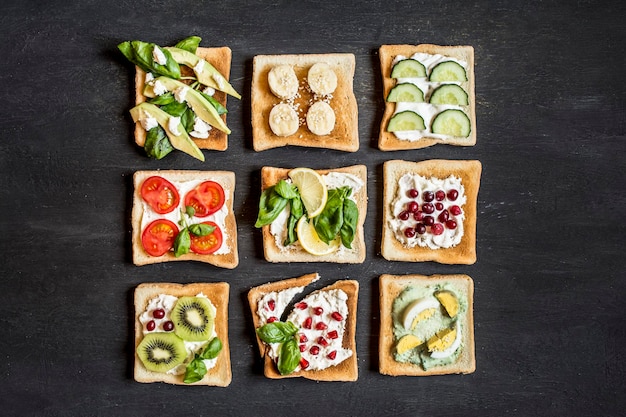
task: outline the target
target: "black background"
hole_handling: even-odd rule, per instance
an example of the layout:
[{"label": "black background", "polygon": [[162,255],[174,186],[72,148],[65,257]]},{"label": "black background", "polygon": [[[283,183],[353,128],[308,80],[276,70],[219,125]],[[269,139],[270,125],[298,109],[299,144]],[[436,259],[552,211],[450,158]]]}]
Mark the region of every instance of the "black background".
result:
[{"label": "black background", "polygon": [[[626,89],[626,7],[624,2],[562,1],[491,2],[365,1],[329,3],[278,1],[215,2],[187,1],[3,1],[0,9],[0,229],[2,237],[0,276],[0,415],[146,415],[405,415],[418,416],[585,415],[624,416],[626,357],[624,246]],[[177,152],[160,161],[148,159],[132,140],[133,68],[115,48],[120,41],[138,39],[167,45],[193,34],[203,37],[202,46],[229,46],[233,52],[231,80],[244,99],[228,101],[229,146],[226,152],[207,151],[205,164]],[[357,328],[359,379],[356,383],[318,383],[301,379],[269,381],[262,374],[245,295],[251,286],[317,271],[322,275],[318,287],[346,277],[361,283]],[[259,232],[254,229],[262,166],[332,168],[357,163],[367,164],[369,201],[366,223],[367,260],[361,265],[306,264],[269,264],[263,258]],[[357,59],[354,87],[359,107],[360,150],[355,154],[319,149],[285,148],[254,153],[250,125],[250,81],[254,54],[351,52]],[[237,175],[235,210],[238,225],[240,265],[231,271],[192,261],[135,267],[130,258],[131,176],[136,169],[232,169]],[[389,159],[423,160],[432,158],[479,159],[484,166],[478,202],[477,263],[470,266],[388,262],[380,256],[382,212],[382,163]],[[148,282],[230,282],[229,322],[233,380],[228,388],[140,384],[132,381],[132,292],[137,283]],[[469,44],[475,48],[478,144],[467,148],[440,145],[417,151],[380,152],[376,145],[383,105],[378,46],[399,43]],[[378,372],[378,276],[383,273],[467,273],[475,279],[475,330],[477,369],[474,374],[417,378],[381,376]]]}]

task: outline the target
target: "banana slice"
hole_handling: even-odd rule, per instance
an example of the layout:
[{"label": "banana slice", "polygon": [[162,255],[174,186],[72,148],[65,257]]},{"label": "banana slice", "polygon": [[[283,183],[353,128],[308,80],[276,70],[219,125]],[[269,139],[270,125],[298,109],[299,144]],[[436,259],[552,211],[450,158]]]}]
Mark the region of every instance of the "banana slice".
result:
[{"label": "banana slice", "polygon": [[274,67],[269,71],[268,78],[269,85],[271,92],[281,99],[289,99],[297,95],[299,84],[298,79],[292,66],[288,65],[279,65]]},{"label": "banana slice", "polygon": [[310,107],[307,113],[306,120],[308,129],[314,134],[320,136],[327,135],[334,129],[335,121],[335,113],[329,104],[323,101],[318,101]]},{"label": "banana slice", "polygon": [[337,76],[327,63],[316,63],[309,69],[307,79],[309,86],[314,93],[325,96],[333,93],[337,86]]},{"label": "banana slice", "polygon": [[285,103],[280,103],[272,108],[269,117],[269,122],[271,130],[278,136],[289,136],[293,134],[298,130],[299,124],[299,119],[296,111],[289,105]]}]

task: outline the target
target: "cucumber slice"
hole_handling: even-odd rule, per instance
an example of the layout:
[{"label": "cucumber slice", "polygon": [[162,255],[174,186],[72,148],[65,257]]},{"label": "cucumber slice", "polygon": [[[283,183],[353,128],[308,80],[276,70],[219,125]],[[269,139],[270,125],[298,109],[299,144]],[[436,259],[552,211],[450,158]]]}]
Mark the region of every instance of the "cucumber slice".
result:
[{"label": "cucumber slice", "polygon": [[415,112],[407,110],[398,113],[391,117],[388,124],[387,131],[390,132],[401,131],[424,130],[425,126],[423,118]]},{"label": "cucumber slice", "polygon": [[454,61],[446,61],[438,64],[432,69],[430,76],[430,81],[436,82],[453,81],[467,81],[467,77],[465,69],[458,63]]},{"label": "cucumber slice", "polygon": [[463,111],[454,109],[449,109],[438,114],[433,121],[432,126],[432,133],[460,137],[465,137],[469,136],[471,130],[471,126],[469,118]]},{"label": "cucumber slice", "polygon": [[388,102],[424,102],[424,95],[422,91],[415,85],[410,83],[402,83],[393,87],[389,93],[386,100]]},{"label": "cucumber slice", "polygon": [[435,104],[468,105],[468,95],[463,88],[455,84],[444,84],[434,90],[430,98],[430,104]]},{"label": "cucumber slice", "polygon": [[391,78],[409,78],[426,77],[426,71],[424,65],[418,61],[413,59],[404,59],[395,64],[392,70],[391,74]]}]

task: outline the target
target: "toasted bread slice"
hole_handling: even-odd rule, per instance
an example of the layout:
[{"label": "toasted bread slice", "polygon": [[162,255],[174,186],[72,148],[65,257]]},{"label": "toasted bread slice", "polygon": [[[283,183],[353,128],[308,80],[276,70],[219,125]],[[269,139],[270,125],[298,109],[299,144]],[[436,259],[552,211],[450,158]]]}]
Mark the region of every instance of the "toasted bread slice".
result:
[{"label": "toasted bread slice", "polygon": [[[228,332],[228,317],[229,283],[195,283],[186,285],[169,283],[146,283],[138,285],[134,293],[135,321],[134,378],[137,382],[145,383],[160,382],[179,385],[208,385],[225,387],[229,385],[232,379]],[[187,296],[195,296],[202,292],[216,308],[216,316],[214,321],[215,331],[222,344],[222,348],[218,355],[215,367],[208,370],[206,375],[199,381],[191,384],[183,383],[184,375],[177,375],[155,372],[146,369],[136,352],[137,347],[143,338],[143,326],[139,319],[140,315],[145,311],[150,301],[161,293],[178,297]]]},{"label": "toasted bread slice", "polygon": [[[340,53],[335,54],[273,55],[259,55],[254,57],[251,100],[252,112],[253,146],[256,151],[291,145],[332,149],[350,152],[355,152],[359,148],[357,103],[353,90],[353,81],[355,69],[355,58],[354,54]],[[269,114],[273,107],[282,101],[269,89],[268,74],[274,66],[285,64],[293,66],[300,84],[299,97],[294,98],[293,105],[297,110],[301,122],[306,116],[307,111],[315,99],[313,94],[307,87],[306,81],[309,68],[319,62],[328,64],[337,76],[337,86],[329,103],[335,114],[336,122],[330,134],[321,136],[313,134],[307,127],[306,122],[302,123],[294,134],[282,137],[274,134],[269,126]]]},{"label": "toasted bread slice", "polygon": [[[212,48],[198,47],[196,51],[196,55],[204,59],[212,65],[229,81],[230,72],[232,53],[230,47],[220,47]],[[216,128],[211,129],[206,139],[190,137],[200,149],[224,151],[228,146],[228,135]],[[147,100],[143,93],[145,85],[145,80],[146,72],[136,66],[135,84],[136,104],[137,105]],[[135,141],[138,145],[143,147],[146,139],[146,132],[138,121],[135,126]],[[217,90],[213,97],[226,108],[227,94]],[[181,72],[184,74],[193,74],[193,70],[181,65]],[[220,115],[225,123],[226,121],[226,114]]]},{"label": "toasted bread slice", "polygon": [[[132,216],[132,247],[133,263],[137,266],[163,262],[193,260],[212,264],[219,267],[232,269],[238,265],[237,227],[233,207],[235,184],[235,173],[228,171],[203,171],[181,170],[164,170],[160,171],[136,171],[133,177],[134,186]],[[223,239],[222,247],[216,253],[203,255],[190,252],[175,258],[173,251],[168,251],[164,255],[155,257],[148,254],[144,249],[142,243],[142,222],[145,214],[146,206],[141,195],[141,186],[144,180],[152,176],[161,176],[174,184],[178,182],[182,183],[190,181],[199,182],[211,180],[217,182],[223,187],[226,199],[224,205],[227,211],[222,229]],[[200,223],[208,220],[214,221],[218,213],[202,218],[195,217],[188,223]],[[180,218],[180,211],[177,207],[170,215],[177,216],[173,222],[176,224]],[[180,196],[179,207],[184,210],[184,201],[185,195],[179,192]],[[152,211],[151,215],[161,218],[166,216],[156,214]]]},{"label": "toasted bread slice", "polygon": [[[388,151],[424,148],[439,143],[460,146],[473,146],[476,142],[475,84],[474,67],[474,49],[470,46],[443,46],[426,44],[418,45],[382,45],[379,50],[380,63],[383,82],[383,99],[385,103],[385,111],[380,125],[379,142],[379,150]],[[402,55],[408,58],[419,52],[433,55],[438,54],[467,62],[467,81],[460,84],[468,95],[469,105],[462,108],[470,120],[471,128],[470,135],[464,138],[454,137],[443,139],[436,137],[426,136],[418,140],[411,141],[399,139],[391,132],[387,132],[387,127],[390,119],[393,115],[396,107],[396,103],[386,101],[389,92],[395,86],[397,81],[390,77],[395,56]],[[424,119],[425,124],[430,132],[431,120]],[[430,91],[424,91],[425,100],[429,100]]]},{"label": "toasted bread slice", "polygon": [[[472,264],[476,262],[476,233],[477,197],[480,183],[481,163],[475,160],[430,160],[419,162],[413,162],[398,160],[385,161],[383,168],[384,198],[382,241],[381,253],[386,260],[414,262],[433,261],[445,264]],[[415,246],[410,248],[406,246],[397,239],[389,224],[389,220],[393,218],[392,204],[398,194],[400,178],[406,173],[420,175],[426,178],[433,178],[443,179],[453,176],[459,178],[465,190],[466,202],[461,208],[464,212],[463,228],[464,232],[460,242],[455,247],[432,249],[428,247]]]},{"label": "toasted bread slice", "polygon": [[[363,165],[356,165],[332,169],[316,170],[321,176],[330,172],[338,172],[351,174],[359,178],[363,184],[361,188],[353,194],[359,213],[357,225],[351,250],[341,246],[339,250],[327,255],[314,255],[307,252],[298,244],[293,244],[286,248],[278,246],[275,236],[271,234],[270,225],[262,226],[264,255],[266,260],[270,262],[323,262],[346,263],[364,263],[366,252],[363,227],[367,210],[367,168]],[[261,171],[261,181],[262,191],[274,185],[281,179],[287,179],[290,169],[271,167],[263,167]]]},{"label": "toasted bread slice", "polygon": [[[389,275],[385,274],[380,277],[379,285],[380,289],[380,327],[379,350],[379,370],[381,374],[396,376],[421,376],[462,373],[466,374],[474,372],[476,368],[473,314],[473,281],[468,275],[434,275],[430,276],[418,275]],[[451,288],[464,306],[460,311],[457,319],[461,327],[461,350],[457,358],[449,363],[435,366],[426,371],[422,366],[408,362],[399,362],[394,359],[394,353],[397,342],[394,337],[393,330],[394,326],[393,309],[394,300],[408,287],[413,287],[428,290],[431,295],[439,285]]]},{"label": "toasted bread slice", "polygon": [[[269,348],[257,335],[257,341],[260,353],[264,360],[264,373],[267,378],[275,379],[301,377],[318,381],[356,381],[358,377],[358,367],[356,345],[356,321],[359,283],[354,280],[339,280],[333,284],[316,291],[326,291],[336,289],[342,289],[348,296],[347,303],[349,314],[347,318],[342,347],[352,350],[353,355],[336,365],[322,370],[300,370],[287,375],[280,375],[275,363],[267,352]],[[276,292],[295,287],[304,287],[320,278],[317,272],[299,277],[265,284],[251,289],[248,294],[248,299],[253,318],[255,329],[259,328],[261,324],[257,311],[259,302],[266,293]]]}]

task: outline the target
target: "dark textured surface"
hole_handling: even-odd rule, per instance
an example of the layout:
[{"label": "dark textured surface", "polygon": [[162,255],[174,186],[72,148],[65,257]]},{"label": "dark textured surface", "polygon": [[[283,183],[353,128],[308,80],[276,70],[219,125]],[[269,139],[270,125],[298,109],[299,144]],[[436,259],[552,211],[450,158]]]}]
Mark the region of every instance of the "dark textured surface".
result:
[{"label": "dark textured surface", "polygon": [[[624,415],[626,368],[626,280],[624,256],[626,85],[624,78],[626,48],[625,3],[581,1],[479,2],[390,2],[366,1],[321,5],[315,2],[84,1],[8,1],[0,5],[0,232],[0,313],[3,335],[0,340],[0,402],[3,415],[297,415],[394,415],[443,416],[560,415]],[[121,40],[140,39],[168,45],[193,33],[203,37],[202,46],[228,46],[233,50],[232,83],[245,96],[240,102],[230,99],[228,122],[233,131],[227,152],[207,152],[204,164],[178,153],[158,162],[149,159],[131,142],[132,68],[115,48]],[[263,282],[320,271],[323,285],[340,278],[358,279],[361,284],[357,333],[360,376],[357,383],[319,383],[303,380],[271,381],[263,378],[245,298],[248,289]],[[263,260],[259,233],[253,228],[259,191],[259,170],[263,165],[335,167],[358,162],[368,165],[369,206],[366,223],[367,259],[363,265],[269,264]],[[249,101],[252,57],[257,54],[347,52],[356,54],[355,91],[359,106],[360,150],[354,154],[316,149],[283,148],[256,153],[252,150]],[[478,262],[473,266],[391,263],[380,257],[382,162],[393,158],[415,160],[436,158],[479,159],[484,165],[478,204]],[[131,176],[136,169],[230,169],[237,174],[235,209],[239,230],[240,266],[231,271],[191,262],[134,267],[130,260],[130,220]],[[142,385],[132,381],[132,291],[137,284],[150,281],[166,282],[223,281],[231,283],[230,332],[233,381],[229,388],[178,387],[159,384]],[[383,108],[377,50],[381,43],[469,44],[475,47],[478,143],[472,148],[437,146],[418,151],[382,153],[375,144]],[[377,372],[378,276],[383,273],[466,273],[474,277],[477,369],[473,375],[412,378],[381,376]]]}]

